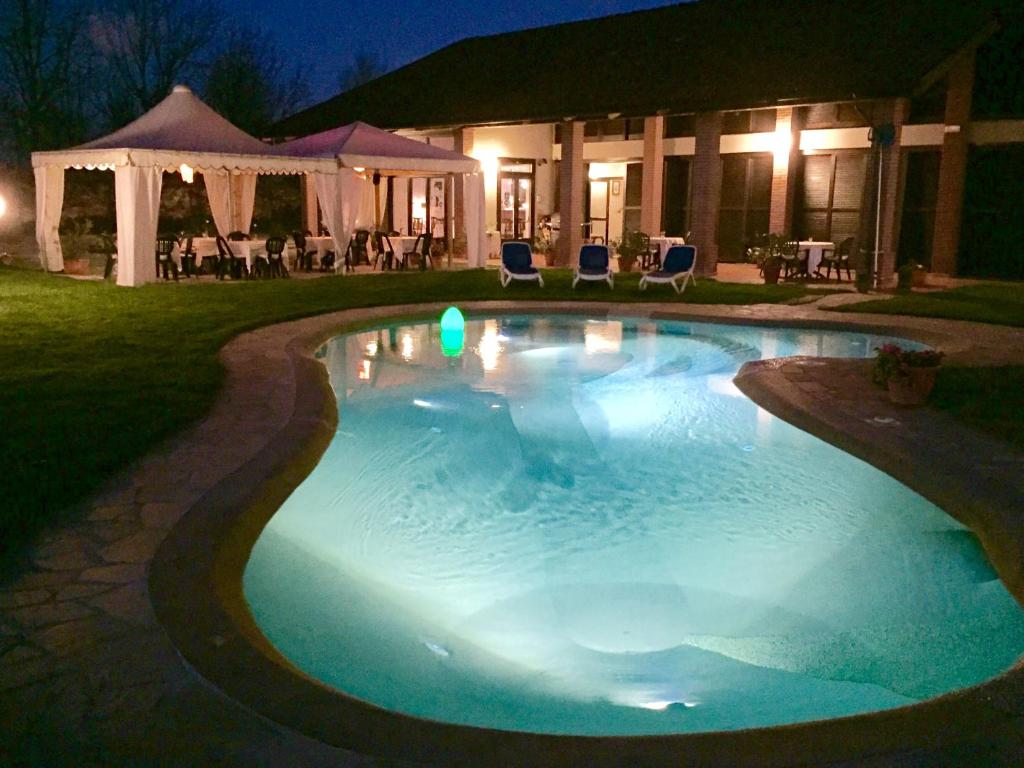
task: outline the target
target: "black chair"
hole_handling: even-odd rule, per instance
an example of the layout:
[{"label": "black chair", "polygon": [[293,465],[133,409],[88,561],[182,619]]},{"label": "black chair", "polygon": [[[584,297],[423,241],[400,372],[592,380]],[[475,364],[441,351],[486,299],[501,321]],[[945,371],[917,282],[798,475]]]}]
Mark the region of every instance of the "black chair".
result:
[{"label": "black chair", "polygon": [[285,238],[274,235],[266,240],[266,249],[267,253],[266,260],[268,264],[268,276],[272,278],[277,277],[285,278],[289,276],[284,261]]},{"label": "black chair", "polygon": [[293,231],[292,236],[296,251],[296,256],[293,268],[297,270],[303,270],[308,273],[313,271],[313,258],[316,252],[307,249],[306,235],[298,231]]},{"label": "black chair", "polygon": [[227,240],[221,236],[217,234],[216,239],[219,255],[217,273],[217,279],[223,280],[225,276],[229,276],[236,280],[248,275],[248,270],[244,259],[240,258],[232,251]]},{"label": "black chair", "polygon": [[375,255],[373,266],[375,270],[380,262],[381,270],[388,269],[393,269],[395,265],[395,253],[391,241],[387,234],[376,230],[373,234]]},{"label": "black chair", "polygon": [[157,273],[158,279],[162,273],[163,280],[169,280],[172,274],[175,281],[178,281],[178,268],[173,258],[173,253],[174,249],[178,244],[176,239],[170,238],[159,238],[156,244],[156,257]]},{"label": "black chair", "polygon": [[656,246],[651,246],[650,236],[643,232],[638,232],[637,235],[641,242],[641,249],[640,262],[641,270],[645,271],[655,267],[660,269],[660,249]]},{"label": "black chair", "polygon": [[117,259],[117,249],[116,245],[111,237],[106,235],[100,235],[97,252],[105,256],[104,275],[104,279],[109,279],[113,273],[113,269]]},{"label": "black chair", "polygon": [[782,245],[780,254],[783,261],[785,278],[795,278],[806,274],[807,257],[806,254],[801,262],[799,242],[795,241],[788,241]]},{"label": "black chair", "polygon": [[[350,271],[353,267],[363,262],[369,265],[369,259],[367,246],[371,233],[367,230],[356,230],[350,240],[345,255],[345,266],[346,271]],[[322,264],[321,271],[326,271]]]},{"label": "black chair", "polygon": [[193,242],[193,236],[189,235],[185,241],[185,247],[181,252],[180,257],[182,272],[185,277],[197,277],[198,273],[196,262],[196,254]]},{"label": "black chair", "polygon": [[841,281],[841,268],[846,270],[848,280],[852,279],[849,261],[854,241],[854,237],[848,237],[842,241],[833,249],[827,249],[823,250],[817,273],[820,277],[820,269],[823,264],[826,268],[826,272],[825,279],[830,279],[832,268],[836,271],[837,279]]},{"label": "black chair", "polygon": [[410,251],[403,253],[403,257],[402,268],[406,267],[410,257],[414,255],[418,257],[419,265],[421,271],[427,270],[428,260],[430,261],[430,267],[434,269],[434,265],[430,256],[430,252],[433,242],[433,236],[429,233],[418,235]]}]

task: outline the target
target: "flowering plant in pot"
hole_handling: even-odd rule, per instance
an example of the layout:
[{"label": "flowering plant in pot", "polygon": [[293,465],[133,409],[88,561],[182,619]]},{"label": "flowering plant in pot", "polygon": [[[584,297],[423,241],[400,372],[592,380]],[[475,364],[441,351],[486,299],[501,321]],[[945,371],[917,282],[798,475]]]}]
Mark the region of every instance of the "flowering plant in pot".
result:
[{"label": "flowering plant in pot", "polygon": [[773,233],[759,237],[760,243],[748,249],[747,258],[757,264],[766,284],[778,284],[784,262],[782,254],[784,245],[787,239],[781,234]]},{"label": "flowering plant in pot", "polygon": [[907,350],[895,344],[886,344],[877,348],[873,379],[876,384],[887,389],[891,401],[901,405],[920,405],[926,402],[932,390],[943,355],[942,351],[932,350]]},{"label": "flowering plant in pot", "polygon": [[610,242],[617,254],[619,269],[623,272],[630,272],[637,261],[642,259],[649,248],[649,240],[639,231],[628,230],[623,233],[622,240]]}]

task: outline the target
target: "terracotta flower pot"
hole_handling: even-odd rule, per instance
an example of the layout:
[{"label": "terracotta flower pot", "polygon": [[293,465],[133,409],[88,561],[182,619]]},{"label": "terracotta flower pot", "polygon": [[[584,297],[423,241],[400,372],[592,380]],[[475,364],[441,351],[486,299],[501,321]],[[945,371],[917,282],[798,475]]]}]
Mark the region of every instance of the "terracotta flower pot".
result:
[{"label": "terracotta flower pot", "polygon": [[87,257],[81,257],[77,258],[64,258],[64,274],[84,276],[91,274],[91,260]]},{"label": "terracotta flower pot", "polygon": [[934,386],[939,366],[929,366],[927,367],[905,367],[899,375],[891,377],[887,383],[887,389],[890,401],[897,405],[910,406],[923,405],[927,400]]},{"label": "terracotta flower pot", "polygon": [[628,273],[632,271],[635,261],[635,257],[619,256],[618,261],[619,271]]}]

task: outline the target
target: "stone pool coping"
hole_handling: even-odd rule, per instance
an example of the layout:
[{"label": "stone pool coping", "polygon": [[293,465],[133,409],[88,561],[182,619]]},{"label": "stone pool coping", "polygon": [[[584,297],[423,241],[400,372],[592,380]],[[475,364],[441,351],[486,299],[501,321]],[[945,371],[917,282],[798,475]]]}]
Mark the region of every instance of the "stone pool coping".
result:
[{"label": "stone pool coping", "polygon": [[[1022,665],[991,682],[910,708],[833,721],[725,734],[630,738],[565,738],[496,732],[430,723],[384,712],[334,693],[296,671],[260,638],[239,597],[246,547],[281,498],[311,469],[334,429],[336,414],[323,367],[312,358],[313,347],[345,326],[379,322],[395,316],[436,315],[442,304],[385,307],[331,314],[264,328],[239,336],[222,349],[226,380],[210,415],[111,480],[77,517],[43,536],[22,571],[0,585],[0,751],[22,765],[182,764],[344,766],[397,765],[378,753],[447,765],[654,765],[658,764],[795,765],[1008,764],[1023,751]],[[943,348],[952,362],[964,364],[1024,364],[1024,330],[951,321],[821,312],[815,305],[723,307],[652,304],[483,302],[469,305],[481,312],[563,312],[865,330],[913,337]],[[772,409],[811,431],[835,418],[833,439],[856,438],[865,425],[858,401],[823,399],[829,387],[860,375],[855,370],[830,379],[832,364],[745,371],[740,384]],[[1017,491],[1006,510],[1020,510],[1020,454],[952,426],[934,411],[898,412],[881,402],[869,415],[892,413],[904,423],[933,423],[945,441],[970,442],[972,456],[987,456],[986,482]],[[1024,539],[1017,519],[1008,515],[1005,530],[980,534],[999,570],[1020,600],[1007,554]],[[978,471],[947,451],[934,474],[967,477]],[[898,431],[871,426],[871,440],[898,447]],[[794,385],[788,395],[779,375]],[[821,306],[848,297],[825,297]],[[915,488],[929,481],[910,477]]]}]

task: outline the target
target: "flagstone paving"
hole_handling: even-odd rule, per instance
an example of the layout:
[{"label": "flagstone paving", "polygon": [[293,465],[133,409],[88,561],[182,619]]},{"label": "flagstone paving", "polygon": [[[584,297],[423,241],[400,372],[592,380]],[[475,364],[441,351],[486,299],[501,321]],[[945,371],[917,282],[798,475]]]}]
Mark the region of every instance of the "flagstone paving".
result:
[{"label": "flagstone paving", "polygon": [[[149,596],[148,566],[170,530],[207,491],[263,450],[285,429],[295,409],[296,383],[290,343],[324,334],[347,323],[411,312],[421,308],[406,306],[344,312],[261,329],[233,340],[222,352],[228,380],[210,416],[114,479],[67,523],[42,536],[22,567],[0,584],[0,764],[52,766],[133,765],[370,766],[400,765],[327,746],[264,718],[219,692],[183,661],[158,620]],[[1023,457],[1001,443],[966,432],[943,415],[927,410],[897,410],[866,383],[867,362],[846,360],[812,367],[793,360],[778,364],[756,364],[744,370],[737,381],[766,407],[849,450],[905,473],[909,461],[911,481],[926,492],[976,499],[978,487],[1007,507],[1006,524],[1021,529]],[[729,307],[554,304],[551,311],[594,311],[628,315],[882,327],[917,335],[942,347],[952,363],[1024,363],[1024,330],[927,319],[829,314],[812,305]],[[1018,681],[994,699],[1008,719],[986,748],[996,760],[1018,748],[1024,755],[1024,698]],[[940,755],[918,749],[857,761],[858,765],[928,764]],[[522,309],[509,301],[477,305],[498,312]],[[829,296],[820,303],[857,301],[857,295]],[[936,488],[934,476],[940,467],[948,480]],[[1019,538],[997,546],[1019,547]]]}]

